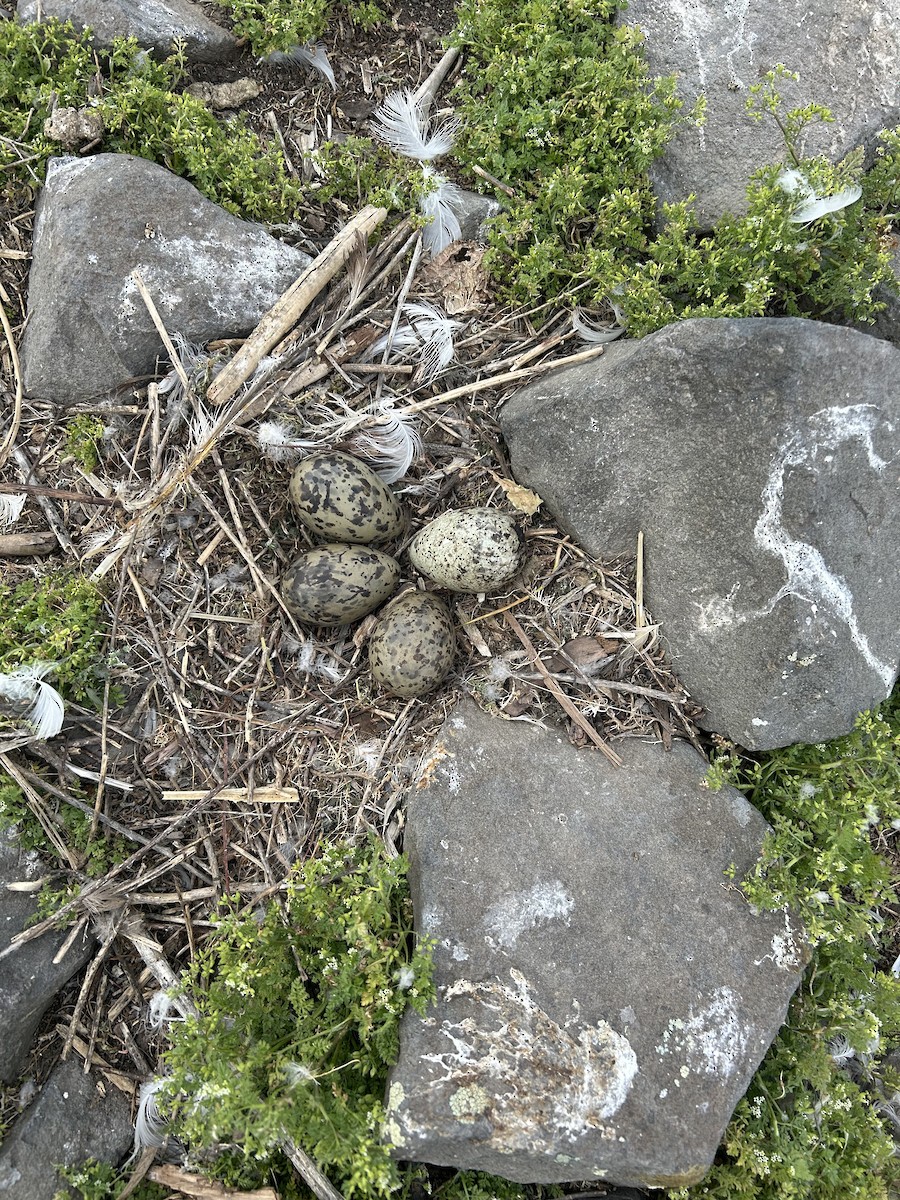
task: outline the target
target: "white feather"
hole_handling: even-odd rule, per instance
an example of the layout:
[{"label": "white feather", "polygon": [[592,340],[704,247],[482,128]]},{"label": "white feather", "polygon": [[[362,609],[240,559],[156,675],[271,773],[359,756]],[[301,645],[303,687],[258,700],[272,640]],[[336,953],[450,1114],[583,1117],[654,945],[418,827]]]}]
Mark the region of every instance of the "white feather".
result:
[{"label": "white feather", "polygon": [[286,426],[277,421],[268,421],[260,423],[256,434],[259,447],[266,456],[275,462],[293,465],[307,452],[318,447],[320,443],[315,440],[294,437]]},{"label": "white feather", "polygon": [[826,214],[838,211],[854,203],[861,198],[862,190],[859,185],[854,185],[827,197],[818,196],[806,177],[799,169],[790,169],[782,172],[777,179],[782,189],[798,199],[798,204],[789,218],[792,223],[808,223]]},{"label": "white feather", "polygon": [[590,344],[602,344],[616,339],[624,333],[626,329],[622,325],[610,327],[598,327],[592,324],[582,316],[581,309],[576,307],[572,314],[572,322],[573,328],[583,341]]},{"label": "white feather", "polygon": [[35,662],[18,668],[10,673],[0,673],[0,695],[16,704],[31,705],[23,718],[32,727],[31,737],[38,740],[47,740],[57,735],[61,729],[65,713],[64,703],[60,693],[42,678],[57,667],[56,662]]},{"label": "white feather", "polygon": [[384,415],[354,435],[349,444],[349,451],[369,463],[383,481],[388,484],[396,482],[405,476],[413,462],[421,452],[422,446],[421,439],[410,418],[385,407]]},{"label": "white feather", "polygon": [[[408,319],[406,323],[398,327],[390,343],[392,353],[401,358],[416,358],[420,361],[422,380],[428,383],[453,362],[454,354],[453,332],[460,327],[460,323],[450,319],[428,301],[404,304],[402,312]],[[385,335],[374,343],[369,352],[372,357],[382,354],[388,345],[389,335]]]},{"label": "white feather", "polygon": [[275,51],[260,60],[273,65],[282,65],[292,61],[311,68],[325,77],[332,89],[336,91],[336,79],[325,48],[321,43],[307,43],[303,45],[297,45],[285,52]]},{"label": "white feather", "polygon": [[141,1084],[138,1108],[135,1121],[134,1154],[139,1154],[144,1148],[161,1146],[166,1139],[167,1121],[160,1115],[156,1100],[156,1094],[163,1086],[165,1082],[164,1078],[158,1077]]},{"label": "white feather", "polygon": [[423,173],[433,185],[420,202],[420,208],[427,221],[423,234],[423,241],[431,256],[435,257],[449,245],[459,240],[461,236],[461,228],[457,212],[462,203],[462,192],[455,184],[429,167],[423,167]]},{"label": "white feather", "polygon": [[426,162],[449,153],[460,123],[454,118],[449,118],[440,123],[429,136],[430,121],[425,101],[417,100],[413,91],[405,90],[389,94],[373,115],[373,132],[399,154]]},{"label": "white feather", "polygon": [[27,500],[27,495],[23,493],[14,495],[0,494],[0,527],[14,524],[20,517]]},{"label": "white feather", "polygon": [[148,1023],[153,1030],[160,1030],[168,1021],[178,1019],[170,1016],[171,1011],[176,1005],[175,999],[168,991],[160,990],[152,995],[148,1007]]}]

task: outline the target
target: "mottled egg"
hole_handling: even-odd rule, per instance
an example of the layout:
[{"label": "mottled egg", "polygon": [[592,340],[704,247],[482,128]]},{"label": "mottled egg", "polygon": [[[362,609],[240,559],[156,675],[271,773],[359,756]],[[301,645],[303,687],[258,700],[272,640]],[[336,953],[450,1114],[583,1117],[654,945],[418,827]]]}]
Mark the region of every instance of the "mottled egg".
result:
[{"label": "mottled egg", "polygon": [[456,592],[477,593],[494,591],[509,583],[520,570],[524,557],[524,544],[513,517],[500,510],[481,508],[447,511],[432,521],[416,534],[409,547],[409,559],[414,569],[441,586]]},{"label": "mottled egg", "polygon": [[378,622],[369,642],[369,660],[374,679],[384,688],[399,697],[408,698],[422,695],[437,686],[450,670],[455,652],[455,634],[451,615],[445,603],[430,593],[411,591],[402,595],[388,605]]},{"label": "mottled egg", "polygon": [[400,575],[400,567],[395,558],[373,548],[344,544],[326,544],[305,552],[290,566],[283,579],[282,590],[285,605],[300,621],[322,625],[338,625],[356,620],[371,612],[385,601],[396,588]]},{"label": "mottled egg", "polygon": [[336,451],[311,454],[295,468],[290,481],[290,495],[300,520],[315,537],[335,541],[363,544],[384,541],[397,536],[404,529],[404,519],[398,500],[371,468],[351,455]]}]

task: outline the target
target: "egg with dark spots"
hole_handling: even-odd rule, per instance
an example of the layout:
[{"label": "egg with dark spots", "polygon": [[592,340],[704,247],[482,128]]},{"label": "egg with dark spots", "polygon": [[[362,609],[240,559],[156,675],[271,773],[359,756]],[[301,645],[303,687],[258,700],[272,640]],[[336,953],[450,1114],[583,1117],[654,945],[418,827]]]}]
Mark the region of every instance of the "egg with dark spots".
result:
[{"label": "egg with dark spots", "polygon": [[309,530],[314,537],[326,540],[362,544],[382,542],[398,536],[404,529],[403,513],[396,497],[369,466],[351,455],[336,451],[311,454],[295,468],[290,481],[290,496],[299,519]]},{"label": "egg with dark spots", "polygon": [[447,511],[432,521],[416,534],[409,547],[409,560],[414,569],[442,587],[460,593],[484,593],[498,590],[511,582],[521,568],[524,558],[524,543],[514,519],[511,515],[496,509],[471,508]]},{"label": "egg with dark spots", "polygon": [[381,616],[369,642],[369,659],[373,677],[384,689],[401,698],[417,697],[435,689],[452,667],[456,645],[453,621],[447,605],[438,597],[426,592],[411,591],[405,593],[389,604]]},{"label": "egg with dark spots", "polygon": [[320,625],[339,625],[354,621],[368,614],[385,602],[396,588],[400,577],[400,566],[393,557],[373,548],[346,544],[326,544],[305,552],[290,566],[283,579],[282,596],[286,607],[299,621]]}]

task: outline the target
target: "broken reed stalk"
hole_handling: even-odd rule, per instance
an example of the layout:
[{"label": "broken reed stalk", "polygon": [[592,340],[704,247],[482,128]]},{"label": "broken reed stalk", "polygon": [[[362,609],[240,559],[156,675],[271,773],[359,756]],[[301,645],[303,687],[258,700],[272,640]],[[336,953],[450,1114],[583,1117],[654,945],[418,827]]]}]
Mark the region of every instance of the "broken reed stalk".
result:
[{"label": "broken reed stalk", "polygon": [[528,653],[532,663],[543,678],[556,700],[571,719],[582,729],[589,739],[607,758],[615,766],[619,767],[623,765],[623,760],[600,736],[594,728],[565,693],[543,663],[536,649],[513,614],[508,611],[503,614],[505,620]]},{"label": "broken reed stalk", "polygon": [[388,210],[370,205],[363,208],[332,240],[263,317],[235,356],[213,381],[207,392],[207,400],[218,407],[232,398],[240,387],[251,375],[261,360],[290,330],[310,304],[342,268],[350,257],[361,239],[366,239],[386,218]]},{"label": "broken reed stalk", "polygon": [[443,55],[431,73],[423,82],[414,94],[414,102],[422,104],[425,111],[427,112],[447,77],[455,65],[460,56],[460,49],[451,46]]},{"label": "broken reed stalk", "polygon": [[281,1141],[281,1147],[306,1184],[319,1200],[344,1200],[342,1194],[335,1188],[310,1157],[285,1134]]},{"label": "broken reed stalk", "polygon": [[19,358],[11,326],[4,306],[0,302],[0,318],[10,354],[15,381],[15,392],[12,418],[10,427],[0,449],[0,468],[4,465],[16,440],[20,426],[24,391]]},{"label": "broken reed stalk", "polygon": [[191,396],[192,390],[191,385],[183,365],[153,300],[139,272],[134,270],[131,275],[159,335],[187,396]]},{"label": "broken reed stalk", "polygon": [[600,356],[605,350],[605,346],[599,345],[584,351],[519,371],[512,371],[483,379],[471,384],[461,386],[427,399],[416,401],[398,408],[398,412],[406,415],[427,409],[442,403],[447,403],[458,398],[494,388],[507,383],[521,381],[545,372],[587,361]]}]

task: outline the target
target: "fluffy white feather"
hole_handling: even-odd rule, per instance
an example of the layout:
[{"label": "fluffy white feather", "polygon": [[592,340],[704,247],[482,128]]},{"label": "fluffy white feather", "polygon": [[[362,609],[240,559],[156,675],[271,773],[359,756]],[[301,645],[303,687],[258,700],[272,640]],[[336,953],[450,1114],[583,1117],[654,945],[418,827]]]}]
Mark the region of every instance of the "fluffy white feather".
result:
[{"label": "fluffy white feather", "polygon": [[353,436],[348,445],[350,452],[365,460],[387,484],[396,482],[405,476],[413,462],[421,452],[422,446],[421,439],[410,418],[385,407],[381,416]]},{"label": "fluffy white feather", "polygon": [[[408,320],[398,327],[391,341],[391,352],[398,357],[409,359],[418,359],[421,365],[421,377],[424,382],[429,382],[453,361],[454,351],[453,332],[460,327],[460,323],[450,319],[433,305],[427,302],[414,302],[403,305],[402,313]],[[383,353],[388,344],[389,335],[385,335],[374,343],[369,352],[374,357]]]},{"label": "fluffy white feather", "polygon": [[429,133],[430,122],[425,101],[417,101],[413,91],[403,90],[388,95],[373,116],[373,132],[394,150],[404,156],[427,162],[446,154],[451,150],[459,124],[457,118],[449,118],[440,123]]},{"label": "fluffy white feather", "polygon": [[160,1115],[155,1096],[165,1083],[164,1078],[158,1077],[141,1084],[138,1107],[135,1121],[134,1152],[135,1156],[147,1147],[160,1147],[166,1139],[167,1121]]},{"label": "fluffy white feather", "polygon": [[23,493],[14,495],[0,494],[0,527],[14,524],[20,517],[27,499],[27,495]]},{"label": "fluffy white feather", "polygon": [[319,447],[321,443],[312,439],[304,439],[293,436],[290,430],[283,423],[276,421],[261,422],[257,430],[257,442],[262,452],[273,461],[286,464],[293,465],[309,451]]},{"label": "fluffy white feather", "polygon": [[336,91],[336,80],[324,45],[320,43],[307,43],[303,45],[296,45],[286,52],[276,51],[272,52],[261,61],[276,65],[281,65],[292,62],[309,67],[325,77],[332,89]]},{"label": "fluffy white feather", "polygon": [[423,231],[423,243],[433,258],[461,237],[461,227],[457,213],[462,203],[462,193],[460,188],[445,177],[428,167],[423,167],[423,172],[432,185],[430,189],[420,202],[421,211],[428,221]]},{"label": "fluffy white feather", "polygon": [[65,713],[63,698],[43,677],[54,669],[58,664],[54,662],[34,662],[18,668],[10,673],[0,673],[0,695],[16,705],[29,706],[23,717],[30,727],[30,737],[39,740],[47,740],[57,735],[61,729]]}]

